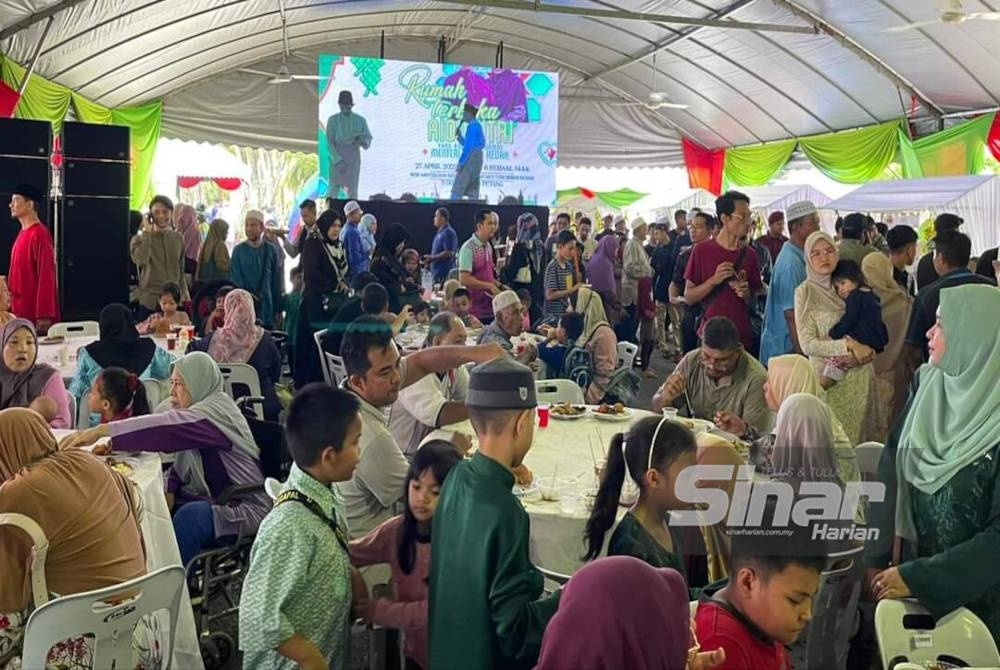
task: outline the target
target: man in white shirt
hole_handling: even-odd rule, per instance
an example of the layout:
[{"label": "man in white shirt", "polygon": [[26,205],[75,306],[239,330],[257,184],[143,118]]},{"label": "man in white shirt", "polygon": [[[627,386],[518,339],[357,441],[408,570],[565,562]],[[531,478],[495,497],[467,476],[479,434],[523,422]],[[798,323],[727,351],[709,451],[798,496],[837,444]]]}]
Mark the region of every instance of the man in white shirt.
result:
[{"label": "man in white shirt", "polygon": [[362,434],[359,443],[361,454],[352,479],[340,485],[347,513],[349,530],[352,537],[361,537],[394,514],[396,503],[405,495],[404,486],[409,465],[390,431],[384,409],[389,407],[397,400],[400,390],[416,383],[429,374],[442,374],[468,363],[481,363],[505,355],[497,344],[474,346],[438,346],[421,350],[402,358],[392,336],[391,326],[378,317],[365,315],[352,322],[342,340],[341,351],[347,375],[343,386],[361,399]]},{"label": "man in white shirt", "polygon": [[[435,429],[469,419],[468,411],[464,401],[468,392],[469,374],[465,366],[461,366],[441,374],[429,374],[410,386],[399,391],[398,398],[390,410],[389,427],[397,443],[408,460],[412,459],[424,438]],[[447,346],[462,346],[466,343],[467,333],[464,323],[456,314],[446,311],[438,314],[431,320],[424,348]],[[471,441],[464,434],[455,432],[450,441],[464,453],[471,447]]]}]

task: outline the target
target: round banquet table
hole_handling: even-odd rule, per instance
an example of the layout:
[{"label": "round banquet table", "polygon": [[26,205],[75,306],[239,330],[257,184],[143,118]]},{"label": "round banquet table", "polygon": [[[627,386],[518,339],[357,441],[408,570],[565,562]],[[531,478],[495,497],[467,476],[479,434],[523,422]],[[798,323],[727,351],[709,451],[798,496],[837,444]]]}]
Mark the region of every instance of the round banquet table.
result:
[{"label": "round banquet table", "polygon": [[[46,338],[38,338],[38,361],[58,370],[63,379],[68,383],[73,377],[76,371],[78,354],[79,349],[92,343],[98,339],[96,336],[67,337],[63,342],[47,344],[42,341]],[[167,351],[175,360],[185,353],[178,348],[170,351],[167,347],[167,339],[163,337],[153,337],[153,339],[160,348]],[[61,365],[59,355],[60,351],[64,347],[68,348],[67,365]]]},{"label": "round banquet table", "polygon": [[[551,416],[547,429],[536,426],[532,446],[523,463],[532,471],[535,480],[552,477],[576,479],[581,492],[596,491],[597,479],[594,464],[602,465],[611,439],[618,433],[626,431],[631,421],[656,414],[646,410],[632,409],[633,415],[628,420],[615,422],[596,419],[590,413],[578,419],[559,419]],[[563,574],[572,574],[581,566],[585,548],[583,534],[589,511],[582,495],[572,513],[565,512],[561,502],[543,501],[539,494],[522,497],[522,501],[531,519],[531,554],[533,562],[540,567]],[[475,436],[470,422],[466,421],[440,429],[449,433],[456,431]],[[619,507],[619,517],[626,511],[624,507]],[[474,448],[478,442],[473,438]]]},{"label": "round banquet table", "polygon": [[[167,566],[182,565],[169,511],[164,492],[163,476],[160,455],[152,453],[116,454],[115,459],[128,464],[134,469],[128,477],[137,486],[142,502],[141,526],[146,552],[147,571],[151,572]],[[198,641],[192,607],[187,589],[184,589],[181,601],[171,667],[195,670],[204,669]],[[74,431],[69,430],[52,430],[58,440]]]}]

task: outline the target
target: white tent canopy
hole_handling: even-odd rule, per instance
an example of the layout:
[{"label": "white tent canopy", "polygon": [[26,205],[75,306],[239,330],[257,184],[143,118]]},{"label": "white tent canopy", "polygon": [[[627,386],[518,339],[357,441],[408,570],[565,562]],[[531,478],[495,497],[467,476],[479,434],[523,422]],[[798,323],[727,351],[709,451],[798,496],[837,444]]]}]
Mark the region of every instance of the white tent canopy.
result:
[{"label": "white tent canopy", "polygon": [[[922,128],[933,127],[944,115],[1000,106],[1000,40],[996,39],[996,23],[972,19],[953,26],[939,21],[934,0],[495,0],[239,0],[0,0],[0,52],[25,65],[40,48],[36,72],[105,106],[120,107],[163,98],[162,130],[165,137],[301,150],[315,149],[317,94],[315,81],[301,80],[275,85],[265,83],[285,58],[292,74],[315,75],[317,53],[334,53],[437,62],[441,41],[446,62],[493,66],[501,42],[504,67],[559,71],[561,87],[560,162],[563,166],[681,165],[680,136],[685,135],[708,147],[741,145],[868,125],[901,117],[905,110]],[[652,87],[687,109],[643,107]],[[962,0],[968,12],[997,10],[997,0]],[[885,29],[923,20],[930,24],[888,36]]]},{"label": "white tent canopy", "polygon": [[[804,200],[811,200],[818,207],[822,207],[831,201],[829,197],[813,186],[798,184],[781,184],[754,188],[744,188],[738,189],[750,197],[751,209],[765,219],[772,211],[783,211],[791,204]],[[658,216],[666,215],[671,217],[673,211],[679,209],[689,210],[695,207],[711,211],[715,211],[715,196],[702,189],[693,189],[672,206],[655,210]],[[833,221],[831,217],[829,222],[823,221],[823,227],[832,229]]]},{"label": "white tent canopy", "polygon": [[871,213],[926,213],[929,217],[945,212],[955,213],[964,219],[963,231],[971,237],[973,254],[978,254],[997,245],[1000,238],[1000,175],[950,177],[878,182],[874,182],[863,185],[843,197],[827,203],[826,208],[844,213],[857,211]]}]

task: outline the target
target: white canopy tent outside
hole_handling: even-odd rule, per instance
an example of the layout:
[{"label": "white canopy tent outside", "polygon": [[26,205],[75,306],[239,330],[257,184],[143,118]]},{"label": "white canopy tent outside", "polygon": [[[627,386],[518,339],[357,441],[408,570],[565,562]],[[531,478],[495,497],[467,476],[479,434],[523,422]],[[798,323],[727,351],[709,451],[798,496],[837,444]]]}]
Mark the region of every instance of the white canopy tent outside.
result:
[{"label": "white canopy tent outside", "polygon": [[951,177],[869,183],[861,186],[847,195],[827,203],[826,208],[844,214],[856,211],[873,213],[920,213],[919,221],[944,212],[955,213],[965,220],[962,230],[971,238],[973,254],[979,254],[998,245],[1000,238],[1000,175],[980,176]]},{"label": "white canopy tent outside", "polygon": [[[752,210],[765,220],[772,211],[783,211],[791,204],[804,200],[810,200],[822,209],[824,205],[830,202],[831,198],[813,186],[800,184],[781,184],[754,188],[745,188],[737,189],[749,196]],[[702,189],[694,189],[672,206],[656,210],[656,216],[671,216],[676,209],[688,210],[695,207],[715,212],[715,196]],[[821,211],[820,216],[821,227],[828,232],[833,233],[836,215],[831,212]]]},{"label": "white canopy tent outside", "polygon": [[[941,22],[934,0],[491,0],[184,0],[0,0],[0,52],[24,65],[38,53],[36,72],[104,106],[120,108],[162,98],[164,137],[308,151],[316,146],[317,54],[328,53],[484,65],[497,63],[501,44],[504,67],[558,71],[561,84],[559,164],[566,166],[647,166],[683,164],[679,139],[684,135],[707,147],[736,146],[869,125],[907,115],[924,131],[962,115],[1000,105],[1000,46],[994,21],[970,20],[954,25]],[[652,88],[686,109],[646,108]],[[961,0],[968,12],[996,11],[998,0]],[[290,74],[305,76],[279,85],[266,83],[286,60]],[[887,36],[886,29],[922,20],[930,24]]]},{"label": "white canopy tent outside", "polygon": [[177,188],[177,178],[222,179],[238,179],[246,183],[250,178],[250,169],[245,163],[221,146],[201,143],[161,140],[158,144],[154,160],[154,173],[158,177],[157,186],[168,184],[171,191]]}]

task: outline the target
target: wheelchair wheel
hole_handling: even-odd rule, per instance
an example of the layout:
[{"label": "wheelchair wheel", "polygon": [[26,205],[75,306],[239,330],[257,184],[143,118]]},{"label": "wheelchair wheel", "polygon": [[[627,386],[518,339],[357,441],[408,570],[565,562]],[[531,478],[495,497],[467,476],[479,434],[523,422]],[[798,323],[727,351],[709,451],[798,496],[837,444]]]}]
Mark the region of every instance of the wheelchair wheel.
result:
[{"label": "wheelchair wheel", "polygon": [[202,657],[206,670],[225,670],[232,666],[236,651],[236,646],[231,636],[223,632],[214,632],[201,642],[200,647]]}]

